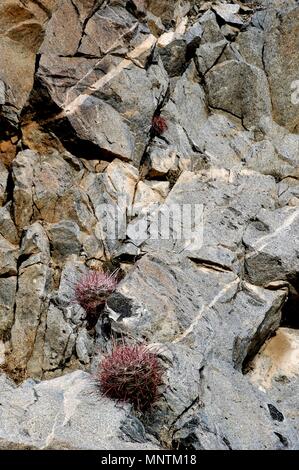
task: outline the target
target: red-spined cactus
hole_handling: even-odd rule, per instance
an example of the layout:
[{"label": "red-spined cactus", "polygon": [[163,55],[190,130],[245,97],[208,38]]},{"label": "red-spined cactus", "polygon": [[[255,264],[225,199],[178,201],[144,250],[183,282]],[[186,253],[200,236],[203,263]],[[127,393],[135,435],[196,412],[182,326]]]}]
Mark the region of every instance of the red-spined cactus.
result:
[{"label": "red-spined cactus", "polygon": [[168,126],[165,118],[161,116],[154,116],[152,120],[152,130],[156,135],[160,135],[164,133],[168,128]]},{"label": "red-spined cactus", "polygon": [[87,274],[83,275],[75,285],[75,301],[85,310],[87,317],[94,315],[98,308],[104,305],[107,299],[115,289],[118,283],[116,273],[110,274],[100,271],[90,270]]},{"label": "red-spined cactus", "polygon": [[163,371],[156,354],[150,352],[145,345],[115,345],[113,351],[105,356],[99,366],[97,377],[98,383],[103,394],[113,399],[123,402],[129,402],[138,410],[143,412],[149,409],[158,400],[158,389],[162,382]]}]

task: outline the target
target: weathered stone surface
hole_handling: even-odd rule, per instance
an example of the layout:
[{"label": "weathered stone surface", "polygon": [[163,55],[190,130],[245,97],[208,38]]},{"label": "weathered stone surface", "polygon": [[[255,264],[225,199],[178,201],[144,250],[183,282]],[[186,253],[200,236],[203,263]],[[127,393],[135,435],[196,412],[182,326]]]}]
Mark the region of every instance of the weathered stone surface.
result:
[{"label": "weathered stone surface", "polygon": [[[163,202],[164,199],[162,194],[158,191],[141,181],[140,181],[137,186],[135,195],[134,199],[134,203],[132,209],[132,214],[137,215],[144,213],[151,213],[151,207],[159,203]],[[163,185],[163,181],[159,184]],[[167,181],[164,185],[168,185]]]},{"label": "weathered stone surface", "polygon": [[206,82],[209,104],[213,108],[229,112],[241,119],[246,128],[259,128],[261,119],[266,117],[271,116],[271,102],[269,89],[267,79],[265,73],[258,68],[250,65],[244,62],[239,62],[234,60],[230,60],[219,64],[212,68],[206,75]]},{"label": "weathered stone surface", "polygon": [[[20,111],[25,103],[33,84],[33,79],[35,55],[22,44],[17,43],[9,38],[5,37],[0,37],[1,71],[0,77],[5,86],[5,103],[2,107],[2,114],[12,126],[17,126]],[[13,64],[17,64],[17,72]]]},{"label": "weathered stone surface", "polygon": [[[55,10],[47,26],[45,39],[40,50],[41,53],[45,52],[48,54],[57,54],[63,56],[69,56],[76,53],[81,39],[82,28],[75,5],[70,1],[66,0],[62,0],[59,5],[59,8]],[[66,17],[68,21],[63,21]]]},{"label": "weathered stone surface", "polygon": [[133,37],[135,41],[140,27],[136,19],[127,11],[120,6],[109,6],[95,13],[88,21],[84,30],[84,34],[81,41],[78,52],[92,56],[100,57],[108,53],[120,51],[128,46]]},{"label": "weathered stone surface", "polygon": [[[45,231],[39,222],[36,222],[28,228],[22,239],[20,250],[20,256],[23,257],[25,264],[28,257],[33,256],[36,262],[46,263],[49,261],[50,257],[49,241]],[[32,261],[31,259],[29,265]]]},{"label": "weathered stone surface", "polygon": [[39,383],[29,380],[17,388],[2,374],[1,379],[2,399],[1,414],[0,447],[4,449],[42,449],[77,450],[83,449],[96,450],[116,449],[114,450],[159,449],[158,445],[150,441],[146,436],[144,442],[136,444],[122,429],[122,424],[127,422],[130,418],[130,408],[126,406],[122,407],[103,397],[99,398],[92,381],[92,377],[88,374],[79,371],[64,377]]},{"label": "weathered stone surface", "polygon": [[279,200],[280,204],[282,207],[286,205],[297,206],[299,205],[299,183],[297,179],[293,178],[285,178],[285,179],[281,181],[278,185],[278,190]]},{"label": "weathered stone surface", "polygon": [[[281,423],[273,420],[269,412],[267,401],[270,401],[263,394],[258,392],[242,375],[231,369],[227,369],[224,364],[218,363],[213,365],[209,365],[203,373],[201,398],[205,406],[192,418],[186,419],[182,429],[174,434],[174,441],[188,448],[200,450],[225,449],[225,450],[276,449],[297,448],[297,435],[295,428],[292,432],[289,425],[291,421]],[[271,400],[277,406],[280,410],[280,405]],[[282,443],[279,436],[283,436]]]},{"label": "weathered stone surface", "polygon": [[[166,91],[167,83],[165,72],[161,64],[153,65],[146,71],[135,65],[129,60],[124,59],[111,67],[109,80],[105,79],[92,82],[92,74],[88,74],[89,82],[81,95],[64,105],[65,96],[63,101],[57,101],[55,88],[50,87],[52,98],[57,104],[67,111],[69,121],[80,139],[93,143],[99,149],[98,158],[102,153],[131,161],[139,162],[146,146],[146,139],[150,130],[152,117]],[[93,96],[86,95],[88,88],[95,90]],[[72,77],[72,68],[67,73]],[[94,67],[90,64],[90,73]],[[80,84],[83,76],[79,76]],[[135,83],[132,89],[131,83]],[[74,92],[77,86],[73,86]]]},{"label": "weathered stone surface", "polygon": [[246,259],[246,269],[252,282],[259,285],[278,280],[288,280],[291,282],[297,278],[299,270],[298,249],[299,207],[286,207],[273,211],[269,211],[263,208],[257,215],[255,221],[250,224],[244,235],[243,240],[247,248]]},{"label": "weathered stone surface", "polygon": [[163,109],[167,119],[169,115],[169,128],[164,137],[168,140],[168,134],[170,137],[172,131],[171,127],[180,126],[183,132],[185,132],[193,145],[197,144],[196,136],[198,131],[207,118],[207,113],[204,93],[202,88],[196,81],[196,74],[195,69],[192,65],[177,83],[169,102]]},{"label": "weathered stone surface", "polygon": [[158,17],[160,17],[165,24],[167,25],[171,24],[174,20],[179,20],[188,13],[191,4],[187,1],[180,2],[176,0],[171,0],[166,2],[162,2],[158,0],[146,0],[146,5],[149,11]]},{"label": "weathered stone surface", "polygon": [[[91,85],[104,75],[103,71],[95,67],[98,61],[94,58],[79,57],[51,55],[45,53],[41,55],[37,77],[41,83],[37,84],[42,88],[36,92],[40,94],[42,89],[45,94],[44,88],[49,90],[44,98],[49,98],[49,94],[54,103],[60,106],[68,104],[77,97],[80,92],[85,92],[88,88]],[[32,99],[38,100],[40,98],[33,95]]]},{"label": "weathered stone surface", "polygon": [[[263,62],[263,58],[264,36],[264,32],[256,27],[251,27],[245,31],[240,32],[237,37],[235,42],[230,45],[232,56],[238,54],[249,64],[253,65],[262,69],[264,68]],[[237,56],[234,58],[238,58],[238,55]]]},{"label": "weathered stone surface", "polygon": [[200,24],[203,30],[201,40],[199,46],[196,51],[196,63],[199,73],[203,75],[211,68],[215,65],[226,47],[228,43],[220,29],[215,14],[211,11],[209,11],[203,15],[200,20]]},{"label": "weathered stone surface", "polygon": [[[39,348],[39,336],[40,330],[44,330],[44,321],[48,305],[48,296],[50,288],[51,272],[49,268],[45,265],[39,263],[21,269],[18,280],[18,290],[16,300],[16,309],[14,323],[11,333],[12,354],[8,359],[8,366],[12,371],[20,374],[19,378],[23,377],[27,370],[28,375],[39,376],[42,374],[41,363],[42,359]],[[33,353],[38,350],[36,354]]]},{"label": "weathered stone surface", "polygon": [[240,6],[236,4],[223,4],[221,5],[217,5],[213,7],[213,8],[217,15],[221,17],[224,21],[230,24],[242,25],[244,23],[238,14],[238,13],[240,9]]},{"label": "weathered stone surface", "polygon": [[[157,107],[163,98],[166,91],[168,78],[161,62],[146,67],[148,59],[156,42],[155,38],[146,27],[142,27],[133,16],[120,5],[110,6],[96,11],[86,23],[82,39],[80,41],[82,26],[73,5],[69,1],[65,0],[57,10],[49,23],[46,34],[46,38],[41,49],[42,54],[37,75],[40,82],[36,85],[46,90],[49,100],[64,112],[62,116],[58,116],[58,120],[64,117],[68,121],[73,138],[93,144],[93,152],[98,147],[98,157],[102,154],[121,158],[138,164],[146,147],[152,117]],[[63,10],[67,8],[72,11],[70,26],[73,34],[68,35],[63,23]],[[52,40],[55,36],[69,36],[60,41]],[[86,57],[75,56],[79,46],[78,54],[85,54]],[[100,58],[105,54],[102,60],[95,60],[94,57]],[[72,27],[72,21],[79,29]],[[35,97],[38,99],[38,88]],[[68,55],[61,60],[59,57]]]},{"label": "weathered stone surface", "polygon": [[21,258],[22,262],[19,269],[18,286],[14,324],[11,331],[11,347],[12,351],[8,361],[8,368],[19,373],[21,378],[26,372],[36,374],[41,374],[40,363],[42,360],[39,349],[39,345],[40,336],[43,336],[45,327],[44,323],[49,301],[49,294],[51,287],[51,270],[48,265],[50,252],[48,239],[45,232],[39,223],[36,223],[29,228],[22,241],[21,250]]},{"label": "weathered stone surface", "polygon": [[8,172],[2,162],[0,160],[0,207],[2,206],[4,201],[5,201],[6,188],[7,184]]},{"label": "weathered stone surface", "polygon": [[[132,154],[130,160],[139,163],[145,149],[149,132],[151,127],[152,119],[155,111],[161,102],[166,92],[168,83],[167,77],[164,69],[160,61],[145,70],[132,64],[128,64],[121,74],[113,79],[103,87],[103,91],[99,90],[98,95],[120,113],[122,118],[127,124],[131,134],[134,138],[134,154]],[[133,82],[135,87],[130,86]]]},{"label": "weathered stone surface", "polygon": [[192,169],[194,171],[206,168],[226,168],[228,169],[239,168],[242,161],[250,151],[253,146],[253,136],[251,132],[245,131],[240,121],[231,116],[217,113],[212,113],[208,118],[197,134],[197,143],[196,148],[199,153],[194,156]]},{"label": "weathered stone surface", "polygon": [[1,105],[5,104],[5,85],[3,81],[1,79],[0,84],[0,103]]},{"label": "weathered stone surface", "polygon": [[71,359],[75,342],[76,336],[70,324],[65,321],[62,311],[53,305],[50,305],[47,315],[46,326],[44,354],[44,359],[42,367],[44,371],[49,371],[56,370],[62,364]]},{"label": "weathered stone surface", "polygon": [[[39,7],[34,8],[33,2],[22,2],[18,0],[5,0],[0,7],[0,50],[1,64],[0,79],[3,84],[4,82],[5,98],[2,108],[2,114],[12,126],[17,126],[21,111],[28,97],[33,85],[35,66],[35,55],[43,39],[44,24],[48,18],[43,9]],[[48,4],[49,11],[54,6],[54,2],[49,1]]]},{"label": "weathered stone surface", "polygon": [[94,342],[93,340],[86,330],[81,330],[78,335],[76,341],[76,353],[80,362],[84,364],[88,364],[90,363],[91,357],[94,352]]},{"label": "weathered stone surface", "polygon": [[11,214],[11,207],[12,205],[10,201],[8,204],[1,208],[0,209],[0,235],[1,235],[7,240],[11,243],[16,245],[19,241],[19,238],[16,227],[12,219]]},{"label": "weathered stone surface", "polygon": [[51,223],[56,223],[66,219],[73,219],[83,230],[90,231],[92,226],[95,222],[87,197],[81,189],[79,185],[75,185],[77,174],[73,169],[61,156],[54,153],[46,156],[41,156],[34,152],[26,151],[18,154],[13,166],[13,175],[15,183],[14,196],[14,209],[16,225],[22,227],[28,225],[32,218],[37,219],[41,217],[44,220]]},{"label": "weathered stone surface", "polygon": [[248,375],[253,383],[257,384],[261,390],[266,391],[272,388],[279,387],[279,382],[289,383],[295,380],[299,373],[298,366],[298,350],[299,346],[298,335],[298,331],[290,328],[279,328],[277,331],[275,336],[266,342],[252,363]]},{"label": "weathered stone surface", "polygon": [[91,16],[95,9],[99,8],[104,2],[103,0],[83,0],[85,1],[77,0],[73,0],[73,3],[79,12],[79,17],[81,22],[83,23],[85,19]]},{"label": "weathered stone surface", "polygon": [[[67,260],[65,264],[61,273],[60,281],[56,301],[58,305],[63,306],[69,308],[71,316],[74,310],[74,287],[76,283],[82,275],[86,273],[86,267],[83,263],[78,261],[74,262],[71,260]],[[77,316],[80,318],[82,315],[86,316],[85,311],[76,305]],[[73,317],[72,319],[73,323],[77,323]]]},{"label": "weathered stone surface", "polygon": [[47,230],[51,242],[52,250],[52,255],[56,258],[64,258],[71,255],[79,255],[81,251],[80,230],[77,224],[70,220],[64,220],[59,223],[50,225]]},{"label": "weathered stone surface", "polygon": [[[182,417],[169,428],[168,439],[194,449],[249,448],[282,448],[275,431],[287,434],[290,446],[297,446],[293,430],[287,428],[286,422],[277,429],[265,405],[265,399],[242,375],[242,367],[259,349],[261,345],[280,324],[280,310],[286,297],[286,290],[271,291],[243,283],[232,272],[221,272],[180,258],[180,263],[172,254],[168,256],[160,254],[144,257],[108,301],[107,312],[115,322],[113,327],[135,337],[144,336],[157,345],[160,356],[172,365],[167,368],[167,386],[163,394],[164,399],[157,406],[155,426],[165,425],[165,409],[171,424],[175,415]],[[252,420],[238,418],[242,408],[246,415],[261,407],[264,411]],[[254,431],[256,426],[263,426],[263,439],[258,439]],[[238,403],[231,412],[230,403]],[[221,402],[227,411],[223,413]],[[184,381],[180,379],[183,370]],[[227,323],[228,316],[231,321]]]},{"label": "weathered stone surface", "polygon": [[195,22],[190,28],[189,27],[185,33],[184,37],[186,41],[189,50],[194,48],[200,44],[202,35],[203,34],[203,30],[202,26],[199,21]]},{"label": "weathered stone surface", "polygon": [[41,217],[50,222],[56,222],[55,217],[57,217],[55,209],[58,201],[60,201],[57,211],[63,206],[62,200],[64,195],[67,194],[68,190],[72,191],[73,176],[73,172],[69,165],[59,156],[53,155],[39,158],[38,164],[34,169],[34,200]]},{"label": "weathered stone surface", "polygon": [[1,341],[4,335],[9,333],[14,321],[14,310],[15,298],[17,283],[17,277],[15,276],[0,278],[0,337]]},{"label": "weathered stone surface", "polygon": [[[159,40],[157,45],[159,54],[161,58],[166,71],[170,77],[173,77],[181,75],[185,68],[187,48],[187,41],[180,35],[176,35],[174,32],[173,38],[171,38],[164,43],[163,36]],[[165,37],[170,33],[165,33]]]},{"label": "weathered stone surface", "polygon": [[[298,357],[299,345],[298,330],[287,328],[279,328],[276,335],[267,342],[256,357],[252,364],[248,375],[253,384],[259,387],[261,391],[271,396],[271,398],[279,403],[279,410],[272,409],[273,419],[284,420],[289,420],[298,436],[299,429],[298,414],[296,409],[294,409],[294,405],[298,391]],[[283,440],[286,446],[289,444],[283,435]],[[273,403],[269,400],[268,408]]]},{"label": "weathered stone surface", "polygon": [[23,152],[19,152],[16,159],[13,164],[14,194],[14,215],[16,226],[21,229],[29,224],[33,213],[33,196],[32,192],[33,182],[33,169],[37,161],[38,157],[36,153],[27,150]]},{"label": "weathered stone surface", "polygon": [[[138,268],[130,274],[108,301],[108,311],[125,329],[134,330],[134,335],[145,334],[154,342],[167,342],[200,345],[200,337],[204,330],[211,335],[206,348],[212,347],[210,342],[219,339],[220,332],[216,324],[222,319],[217,317],[217,313],[224,318],[228,314],[233,318],[234,330],[230,332],[228,325],[222,324],[223,343],[213,346],[213,351],[223,359],[233,362],[235,368],[241,370],[245,359],[253,353],[278,326],[280,321],[280,309],[286,297],[286,291],[282,289],[274,292],[243,283],[231,272],[222,272],[181,258],[158,254],[154,256],[147,256],[137,263]],[[123,310],[117,301],[119,295],[124,297]],[[186,297],[187,289],[191,294]],[[225,305],[229,299],[231,305]],[[143,276],[138,275],[141,270]]]},{"label": "weathered stone surface", "polygon": [[165,146],[157,140],[153,142],[150,152],[150,160],[154,159],[153,164],[153,171],[162,172],[157,167],[156,160],[159,160],[160,154],[160,166],[164,166],[166,160],[167,172],[173,165],[173,159],[177,156],[182,167],[190,169],[190,163],[192,155],[194,155],[194,147],[196,148],[199,143],[198,135],[207,118],[207,112],[204,91],[200,84],[197,81],[197,76],[195,67],[192,63],[182,77],[177,80],[170,94],[169,100],[162,109],[161,114],[165,119],[167,124],[167,129],[163,134],[163,141],[168,143],[168,147],[166,153],[163,148]]},{"label": "weathered stone surface", "polygon": [[7,275],[16,275],[17,271],[17,248],[6,240],[3,236],[0,236],[0,276]]},{"label": "weathered stone surface", "polygon": [[[95,231],[96,237],[104,243],[106,249],[111,252],[119,247],[121,240],[125,238],[125,228],[127,219],[130,215],[134,199],[136,187],[139,177],[138,170],[132,165],[126,164],[115,158],[107,167],[104,173],[96,175],[89,175],[86,179],[82,181],[82,185],[87,192],[92,203],[97,220],[96,230]],[[105,215],[108,210],[111,217],[108,219]]]},{"label": "weathered stone surface", "polygon": [[[277,193],[275,179],[270,176],[266,176],[247,170],[234,170],[214,169],[199,171],[196,176],[191,172],[183,172],[176,184],[165,200],[165,208],[170,208],[176,205],[180,207],[192,204],[194,208],[203,206],[203,237],[201,242],[201,228],[200,219],[187,236],[181,233],[181,222],[178,218],[178,225],[170,235],[168,240],[162,239],[161,235],[156,239],[151,239],[147,230],[143,231],[144,235],[139,244],[143,244],[143,249],[148,252],[158,249],[172,250],[177,253],[183,252],[194,260],[198,259],[200,262],[216,264],[223,269],[233,270],[237,273],[242,272],[244,251],[243,238],[244,233],[251,219],[255,217],[262,207],[274,210],[277,199]],[[163,219],[163,204],[159,210]]]},{"label": "weathered stone surface", "polygon": [[298,174],[299,152],[299,134],[290,134],[285,128],[278,125],[270,119],[264,119],[261,124],[262,131],[268,141],[269,140],[273,143],[276,153],[276,157],[270,160],[268,166],[274,165],[276,168],[276,172],[275,176],[280,174],[283,176],[292,176],[296,177]]},{"label": "weathered stone surface", "polygon": [[200,74],[205,75],[215,64],[225,50],[228,42],[224,38],[219,41],[214,43],[204,43],[197,49],[196,54],[196,60],[198,69]]},{"label": "weathered stone surface", "polygon": [[[133,160],[134,142],[128,126],[124,123],[119,114],[112,106],[94,97],[87,97],[81,107],[75,111],[70,120],[78,136],[83,140],[90,141],[101,149],[115,156],[129,161]],[[98,155],[100,156],[100,151]]]},{"label": "weathered stone surface", "polygon": [[214,43],[219,41],[223,39],[223,35],[218,24],[217,19],[214,12],[209,9],[201,16],[201,17],[199,21],[202,26],[203,30],[202,38],[201,43]]},{"label": "weathered stone surface", "polygon": [[176,146],[169,146],[165,141],[158,138],[154,138],[151,144],[148,149],[148,155],[146,163],[146,167],[149,175],[153,177],[167,174],[171,169],[175,169],[178,167],[179,159],[177,156]]},{"label": "weathered stone surface", "polygon": [[266,139],[253,144],[244,155],[243,159],[248,167],[257,171],[277,177],[286,177],[293,174],[296,163],[293,167],[293,162],[291,156],[292,147],[288,145],[287,155],[286,159],[271,140]]},{"label": "weathered stone surface", "polygon": [[[0,162],[3,162],[6,167],[6,168],[10,168],[11,164],[15,157],[17,152],[16,145],[17,138],[18,137],[14,136],[8,140],[6,139],[0,142]],[[4,128],[5,130],[5,126],[3,126]],[[3,179],[3,174],[2,177]]]},{"label": "weathered stone surface", "polygon": [[299,8],[297,7],[286,14],[281,16],[278,28],[273,28],[267,35],[265,43],[264,56],[265,69],[268,77],[273,107],[273,116],[276,122],[286,127],[291,132],[299,132],[298,109],[298,105],[292,101],[292,83],[298,80],[298,67],[299,67],[297,50],[299,29]]}]

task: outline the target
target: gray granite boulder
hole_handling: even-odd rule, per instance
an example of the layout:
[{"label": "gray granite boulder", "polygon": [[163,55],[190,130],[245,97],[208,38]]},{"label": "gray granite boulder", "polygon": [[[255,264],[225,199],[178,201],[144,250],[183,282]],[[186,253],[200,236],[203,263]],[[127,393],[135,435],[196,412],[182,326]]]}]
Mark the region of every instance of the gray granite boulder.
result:
[{"label": "gray granite boulder", "polygon": [[[30,379],[17,387],[1,374],[1,404],[0,419],[1,423],[0,432],[0,449],[27,449],[86,450],[150,450],[159,449],[159,445],[144,434],[144,440],[140,439],[140,433],[136,434],[135,440],[131,424],[130,406],[118,406],[113,402],[99,394],[90,375],[83,372],[78,371],[60,378],[42,382],[36,382]],[[128,427],[131,431],[131,435],[126,431]],[[142,430],[141,422],[138,427]]]}]

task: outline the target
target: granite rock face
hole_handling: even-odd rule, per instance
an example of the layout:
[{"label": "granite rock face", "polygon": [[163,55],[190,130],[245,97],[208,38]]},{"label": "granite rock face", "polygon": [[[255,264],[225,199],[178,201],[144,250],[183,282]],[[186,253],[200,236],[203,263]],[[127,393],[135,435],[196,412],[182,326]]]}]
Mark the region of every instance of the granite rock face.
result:
[{"label": "granite rock face", "polygon": [[[78,371],[66,376],[49,381],[39,382],[29,379],[18,388],[1,374],[1,397],[2,401],[1,412],[0,449],[44,449],[75,450],[79,449],[122,450],[135,450],[137,441],[139,450],[150,450],[159,449],[158,445],[147,436],[141,422],[131,415],[129,406],[117,406],[107,398],[99,400],[94,390],[94,385],[89,374]],[[127,424],[135,420],[135,426],[139,431],[134,440],[134,434]]]},{"label": "granite rock face", "polygon": [[[4,0],[0,7],[0,365],[1,369],[0,448],[39,449],[298,449],[298,403],[299,195],[299,149],[298,2],[294,0],[224,1],[80,0]],[[144,415],[101,396],[92,379],[103,354],[111,348],[113,338],[123,336],[128,343],[145,342],[157,353],[165,369],[160,398],[152,410]],[[90,269],[117,271],[121,281],[106,303],[100,317],[91,322],[75,300],[75,284]]]},{"label": "granite rock face", "polygon": [[56,0],[44,0],[37,4],[33,1],[22,2],[18,0],[6,0],[1,2],[0,13],[1,18],[0,23],[0,41],[1,69],[0,76],[2,97],[1,102],[2,109],[1,118],[6,120],[10,126],[16,127],[22,110],[33,87],[36,54],[43,40],[45,31],[46,24],[55,5]]}]

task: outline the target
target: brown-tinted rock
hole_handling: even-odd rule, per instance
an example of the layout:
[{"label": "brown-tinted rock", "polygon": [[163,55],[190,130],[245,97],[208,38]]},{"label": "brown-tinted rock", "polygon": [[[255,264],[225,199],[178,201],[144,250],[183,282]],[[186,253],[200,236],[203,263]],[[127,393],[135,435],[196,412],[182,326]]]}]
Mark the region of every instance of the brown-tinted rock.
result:
[{"label": "brown-tinted rock", "polygon": [[147,9],[156,16],[161,18],[164,24],[168,26],[172,25],[175,21],[180,19],[187,14],[190,8],[190,2],[186,1],[180,2],[177,0],[162,1],[156,0],[145,0]]},{"label": "brown-tinted rock", "polygon": [[0,276],[13,276],[17,274],[17,247],[8,242],[3,236],[0,236]]},{"label": "brown-tinted rock", "polygon": [[42,3],[36,8],[31,1],[21,2],[18,0],[5,0],[0,7],[0,59],[1,57],[0,78],[5,86],[5,102],[2,108],[2,114],[7,121],[13,126],[17,125],[20,113],[28,97],[33,85],[35,66],[35,54],[43,40],[44,24],[50,14],[50,9],[54,7],[54,2],[50,1],[48,3],[49,10],[47,15],[47,3],[44,2],[45,11]]},{"label": "brown-tinted rock", "polygon": [[9,168],[16,155],[16,145],[10,140],[7,140],[0,142],[0,162],[4,163],[4,165],[8,168]]},{"label": "brown-tinted rock", "polygon": [[13,163],[14,196],[14,215],[16,226],[21,230],[29,223],[33,214],[33,171],[38,159],[38,155],[36,153],[29,151],[25,151],[19,153]]},{"label": "brown-tinted rock", "polygon": [[77,10],[72,2],[68,0],[61,0],[59,3],[59,8],[55,10],[47,26],[45,37],[45,39],[40,50],[41,53],[51,54],[55,54],[63,56],[68,56],[75,54],[81,39],[82,27]]},{"label": "brown-tinted rock", "polygon": [[8,202],[5,206],[0,208],[0,234],[7,240],[11,243],[17,245],[19,241],[19,236],[15,225],[12,219],[12,211],[11,209],[12,205],[12,201]]}]

